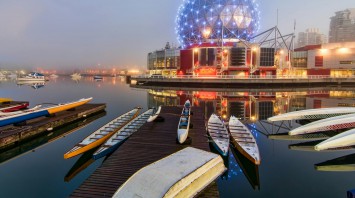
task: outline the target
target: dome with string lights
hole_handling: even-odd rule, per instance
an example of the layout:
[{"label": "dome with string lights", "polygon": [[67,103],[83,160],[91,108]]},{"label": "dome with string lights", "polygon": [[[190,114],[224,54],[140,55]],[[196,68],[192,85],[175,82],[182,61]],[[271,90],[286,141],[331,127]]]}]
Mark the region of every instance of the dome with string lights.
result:
[{"label": "dome with string lights", "polygon": [[235,39],[250,40],[255,35],[259,28],[259,20],[260,13],[258,9],[258,4],[253,0],[185,0],[179,9],[176,21],[176,32],[178,36],[178,39],[183,48],[196,45],[200,45],[207,42],[211,43],[211,44],[222,41],[222,37],[225,39]]}]

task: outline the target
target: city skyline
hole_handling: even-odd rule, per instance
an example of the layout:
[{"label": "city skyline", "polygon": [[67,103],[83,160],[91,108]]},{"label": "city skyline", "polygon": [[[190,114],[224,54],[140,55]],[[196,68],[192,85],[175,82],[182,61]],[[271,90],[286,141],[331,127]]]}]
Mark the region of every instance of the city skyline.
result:
[{"label": "city skyline", "polygon": [[[104,3],[100,1],[54,1],[36,0],[32,1],[18,0],[14,1],[6,0],[0,2],[0,23],[1,27],[0,34],[0,68],[5,66],[54,68],[61,69],[80,69],[86,66],[114,66],[123,67],[135,65],[145,69],[148,52],[163,48],[166,42],[170,42],[174,46],[179,46],[175,32],[175,18],[179,7],[183,1],[145,0],[144,2],[136,0],[123,2],[119,2],[111,0]],[[296,21],[296,34],[308,28],[319,28],[321,33],[328,35],[330,18],[338,11],[350,8],[353,4],[351,0],[344,0],[336,2],[329,0],[322,1],[318,0],[309,2],[304,0],[295,2],[287,1],[279,2],[275,0],[266,2],[257,1],[261,12],[260,31],[266,30],[276,25],[278,12],[278,26],[283,34],[293,33],[295,19]]]}]

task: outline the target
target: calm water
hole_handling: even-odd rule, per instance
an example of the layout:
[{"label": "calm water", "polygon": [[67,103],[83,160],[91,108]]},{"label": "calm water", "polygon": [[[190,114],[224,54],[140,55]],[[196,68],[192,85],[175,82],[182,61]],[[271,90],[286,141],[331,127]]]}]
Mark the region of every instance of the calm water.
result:
[{"label": "calm water", "polygon": [[[292,150],[288,146],[306,141],[273,140],[267,137],[277,132],[281,133],[288,132],[288,128],[299,126],[296,122],[290,127],[287,123],[281,128],[266,123],[251,120],[263,120],[273,115],[274,112],[279,113],[301,109],[336,106],[355,106],[354,91],[348,91],[332,89],[297,90],[299,92],[253,90],[253,92],[237,90],[166,90],[147,90],[131,88],[118,78],[107,78],[100,82],[96,82],[89,78],[77,82],[65,77],[61,77],[56,80],[50,81],[43,87],[38,86],[34,88],[28,85],[17,86],[15,82],[0,82],[0,97],[8,97],[18,100],[30,101],[31,106],[45,102],[60,103],[86,97],[94,97],[93,103],[107,103],[106,113],[78,122],[16,148],[0,153],[0,197],[68,197],[104,160],[92,161],[79,156],[68,160],[63,160],[63,154],[92,132],[112,119],[136,106],[147,107],[159,105],[176,105],[181,104],[188,98],[192,100],[194,105],[205,108],[207,118],[213,111],[226,118],[233,114],[245,120],[253,130],[261,152],[262,160],[260,167],[255,167],[237,153],[231,152],[229,158],[224,160],[229,169],[218,181],[220,195],[225,198],[230,197],[346,197],[346,191],[355,189],[354,172],[340,172],[341,168],[330,171],[317,171],[314,165],[325,161],[353,154],[355,151],[317,152]],[[87,161],[92,162],[90,166],[76,175],[72,174],[75,169]],[[347,160],[354,164],[354,155]],[[13,153],[21,154],[12,158]],[[64,137],[60,136],[68,132]]]}]

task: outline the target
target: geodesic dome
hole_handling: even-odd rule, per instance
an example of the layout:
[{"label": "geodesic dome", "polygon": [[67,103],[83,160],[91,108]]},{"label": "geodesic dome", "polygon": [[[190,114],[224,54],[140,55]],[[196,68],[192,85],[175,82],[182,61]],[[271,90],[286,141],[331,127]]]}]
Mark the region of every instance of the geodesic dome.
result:
[{"label": "geodesic dome", "polygon": [[259,28],[259,17],[258,4],[253,0],[185,0],[179,9],[176,21],[176,32],[178,35],[178,39],[183,48],[196,44],[201,44],[207,42],[215,43],[222,40],[222,33],[224,39],[237,39],[250,40],[251,37],[256,34]]}]

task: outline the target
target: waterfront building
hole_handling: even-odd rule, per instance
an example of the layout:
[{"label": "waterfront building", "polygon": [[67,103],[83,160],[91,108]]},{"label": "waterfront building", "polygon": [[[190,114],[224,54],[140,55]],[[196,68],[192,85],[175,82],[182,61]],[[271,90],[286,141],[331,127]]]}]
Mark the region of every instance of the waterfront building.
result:
[{"label": "waterfront building", "polygon": [[148,55],[148,61],[147,59],[149,74],[152,75],[156,75],[175,76],[177,72],[177,71],[180,67],[180,49],[175,47],[170,47],[170,43],[167,43],[164,49],[153,51],[155,52],[150,52]]},{"label": "waterfront building", "polygon": [[336,12],[335,15],[330,18],[331,19],[330,23],[329,40],[330,43],[337,42],[348,42],[355,41],[355,8],[352,8]]},{"label": "waterfront building", "polygon": [[315,45],[320,44],[327,43],[327,40],[325,35],[321,33],[320,32],[318,28],[310,28],[303,32],[299,32],[298,35],[297,47],[301,47],[309,45]]},{"label": "waterfront building", "polygon": [[311,45],[300,48],[295,49],[293,56],[293,69],[294,74],[300,76],[323,75],[329,75],[332,77],[344,77],[351,76],[355,75],[355,42],[343,42],[341,43],[331,43],[319,45]]},{"label": "waterfront building", "polygon": [[[148,69],[150,74],[155,74],[167,76],[183,75],[204,76],[229,75],[244,77],[253,76],[275,76],[278,70],[284,70],[290,68],[289,49],[285,46],[290,46],[291,42],[287,43],[274,39],[267,38],[267,35],[274,35],[279,33],[277,27],[272,28],[273,33],[268,30],[261,34],[257,35],[259,29],[260,13],[258,9],[258,4],[252,0],[240,0],[220,2],[201,0],[194,0],[190,1],[185,1],[178,11],[178,15],[176,21],[176,32],[182,49],[174,48],[167,48],[153,52],[148,54]],[[262,41],[256,39],[261,36],[264,37]],[[280,35],[277,37],[287,40]],[[283,46],[278,45],[282,42]]]}]

